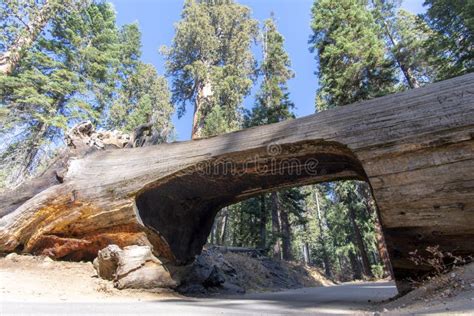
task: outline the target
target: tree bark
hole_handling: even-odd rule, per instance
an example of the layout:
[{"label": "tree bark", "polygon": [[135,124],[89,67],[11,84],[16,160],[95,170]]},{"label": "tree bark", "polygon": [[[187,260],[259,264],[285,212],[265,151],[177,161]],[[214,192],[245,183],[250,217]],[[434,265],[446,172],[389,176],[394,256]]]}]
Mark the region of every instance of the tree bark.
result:
[{"label": "tree bark", "polygon": [[378,216],[375,222],[376,242],[377,249],[381,262],[383,266],[384,271],[384,275],[393,277],[393,274],[390,261],[389,255],[386,246],[382,230]]},{"label": "tree bark", "polygon": [[351,225],[353,229],[354,241],[362,260],[362,266],[364,275],[368,276],[372,276],[371,267],[370,268],[370,263],[361,232],[356,222],[356,217],[355,212],[352,207],[349,206],[349,211],[348,213]]},{"label": "tree bark", "polygon": [[281,238],[280,233],[280,215],[278,196],[277,192],[273,192],[270,194],[271,198],[271,206],[272,224],[273,248],[273,257],[276,259],[282,259],[281,247],[280,238]]},{"label": "tree bark", "polygon": [[331,267],[330,260],[327,248],[325,236],[325,229],[322,220],[320,205],[319,200],[318,192],[314,189],[313,193],[315,197],[317,209],[318,223],[319,230],[320,232],[318,238],[320,244],[323,252],[323,259],[325,272],[326,276],[331,277],[332,275],[332,271]]},{"label": "tree bark", "polygon": [[260,206],[259,233],[259,247],[262,249],[266,249],[266,228],[267,220],[266,201],[265,196],[263,193],[260,197]]},{"label": "tree bark", "polygon": [[360,191],[362,195],[366,209],[371,216],[372,214],[375,218],[374,224],[375,228],[376,245],[378,254],[384,270],[384,275],[393,277],[393,273],[388,252],[383,234],[377,207],[371,193],[371,190],[368,184],[364,184],[360,186]]},{"label": "tree bark", "polygon": [[203,134],[203,130],[207,113],[205,108],[206,104],[209,100],[209,98],[213,95],[211,82],[208,79],[203,82],[197,84],[197,93],[195,101],[195,105],[193,119],[192,132],[191,139],[198,139],[204,136]]},{"label": "tree bark", "polygon": [[349,252],[349,259],[353,273],[353,279],[359,280],[364,278],[363,277],[363,276],[360,263],[356,256],[354,252],[350,251]]},{"label": "tree bark", "polygon": [[227,207],[226,207],[221,211],[222,213],[222,219],[220,232],[219,239],[219,245],[225,245],[227,233],[227,231],[229,211]]},{"label": "tree bark", "polygon": [[289,221],[288,213],[286,209],[280,209],[280,213],[279,211],[280,217],[281,232],[282,240],[282,255],[283,259],[288,261],[293,260],[292,248],[291,243],[291,229]]},{"label": "tree bark", "polygon": [[308,265],[312,264],[311,263],[311,261],[309,249],[309,244],[307,242],[303,242],[302,250],[304,263]]}]

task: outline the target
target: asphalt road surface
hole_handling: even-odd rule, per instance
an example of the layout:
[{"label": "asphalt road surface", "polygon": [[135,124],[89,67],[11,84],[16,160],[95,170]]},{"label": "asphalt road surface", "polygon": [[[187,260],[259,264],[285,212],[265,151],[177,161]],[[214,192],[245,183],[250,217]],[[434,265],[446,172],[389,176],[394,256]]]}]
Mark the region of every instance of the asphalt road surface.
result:
[{"label": "asphalt road surface", "polygon": [[395,286],[392,282],[379,282],[373,283],[368,282],[364,283],[356,283],[325,287],[305,288],[280,292],[266,293],[226,297],[172,299],[131,303],[91,302],[63,302],[41,303],[4,301],[0,299],[0,315],[20,314],[25,315],[141,315],[172,315],[176,316],[189,315],[291,315],[328,314],[353,314],[362,313],[370,307],[372,302],[380,301],[395,296],[397,292]]}]

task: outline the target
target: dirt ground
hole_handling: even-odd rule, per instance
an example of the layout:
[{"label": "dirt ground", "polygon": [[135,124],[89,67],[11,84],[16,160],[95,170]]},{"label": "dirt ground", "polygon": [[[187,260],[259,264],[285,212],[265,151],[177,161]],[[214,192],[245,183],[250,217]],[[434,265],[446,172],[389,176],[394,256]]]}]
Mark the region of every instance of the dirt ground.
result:
[{"label": "dirt ground", "polygon": [[[162,289],[158,290],[139,290],[127,289],[119,290],[114,287],[112,282],[99,278],[91,262],[77,262],[55,261],[47,257],[41,256],[19,255],[13,253],[5,257],[0,257],[0,296],[5,300],[50,301],[113,301],[128,302],[175,298],[184,297],[171,290]],[[314,287],[332,285],[333,283],[322,276],[319,270],[315,268],[303,267],[297,264],[252,258],[246,255],[229,253],[224,256],[236,269],[241,286],[249,293],[255,293],[305,287]]]},{"label": "dirt ground", "polygon": [[244,254],[234,253],[229,253],[224,254],[224,258],[234,267],[242,284],[241,285],[245,288],[247,293],[255,293],[307,287],[316,287],[334,285],[334,282],[325,277],[319,269],[292,262],[280,261],[276,261],[266,257],[255,258]]},{"label": "dirt ground", "polygon": [[457,267],[447,274],[438,276],[426,281],[413,291],[403,296],[393,300],[379,304],[375,309],[389,314],[427,314],[463,314],[474,315],[474,263],[472,263],[461,267]]},{"label": "dirt ground", "polygon": [[168,290],[152,291],[133,290],[129,289],[119,290],[114,288],[112,282],[98,278],[91,262],[66,262],[54,261],[47,257],[30,256],[11,254],[9,256],[0,258],[0,295],[4,301],[71,301],[75,302],[88,301],[111,301],[130,302],[165,299],[172,297],[180,297],[180,295]]}]

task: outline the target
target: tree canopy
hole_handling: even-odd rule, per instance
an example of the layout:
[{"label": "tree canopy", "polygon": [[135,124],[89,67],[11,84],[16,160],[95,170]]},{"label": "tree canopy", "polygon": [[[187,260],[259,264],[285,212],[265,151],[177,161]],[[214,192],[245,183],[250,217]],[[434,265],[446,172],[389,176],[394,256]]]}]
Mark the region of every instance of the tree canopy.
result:
[{"label": "tree canopy", "polygon": [[175,36],[171,47],[162,49],[167,59],[167,75],[172,79],[172,100],[178,106],[178,115],[182,116],[186,109],[186,105],[190,103],[194,105],[193,138],[205,136],[210,136],[212,132],[208,130],[203,135],[203,129],[209,116],[214,125],[218,124],[223,132],[237,129],[240,123],[240,110],[243,99],[250,91],[255,68],[255,61],[250,49],[252,42],[257,36],[257,21],[251,18],[249,8],[230,0],[217,1],[203,1],[187,0],[184,5],[181,21],[177,24]]}]

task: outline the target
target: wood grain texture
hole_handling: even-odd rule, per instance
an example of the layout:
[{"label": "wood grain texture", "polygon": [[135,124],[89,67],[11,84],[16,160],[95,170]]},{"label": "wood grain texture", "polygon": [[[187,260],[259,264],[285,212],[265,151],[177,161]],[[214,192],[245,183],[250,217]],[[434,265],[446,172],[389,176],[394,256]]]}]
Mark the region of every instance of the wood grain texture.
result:
[{"label": "wood grain texture", "polygon": [[344,179],[366,180],[371,184],[378,209],[393,268],[400,290],[406,289],[404,280],[424,273],[424,268],[415,266],[409,259],[409,251],[436,245],[464,256],[474,255],[474,75],[470,74],[417,89],[350,105],[294,120],[244,130],[211,138],[139,148],[97,150],[84,156],[70,157],[62,183],[54,183],[25,201],[2,197],[0,228],[0,251],[45,252],[59,258],[93,258],[99,249],[113,243],[122,247],[131,244],[152,245],[155,253],[166,264],[177,266],[189,264],[201,250],[210,231],[214,217],[220,208],[252,196],[278,188]]}]

